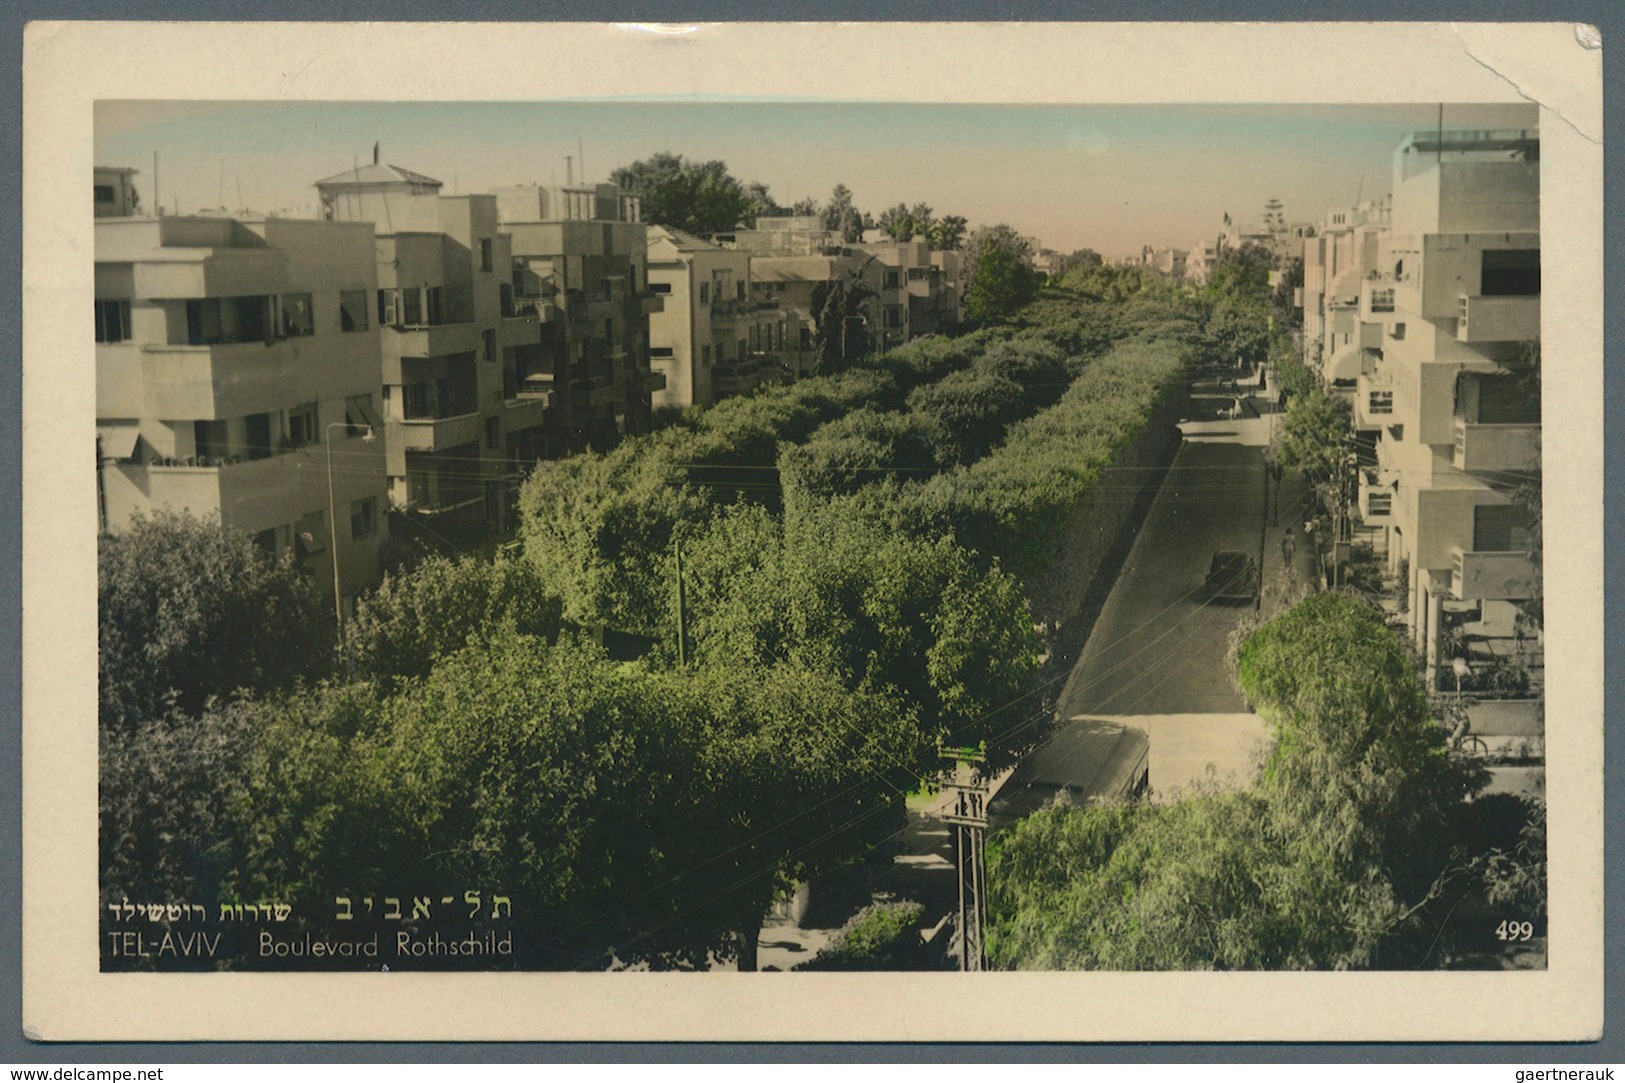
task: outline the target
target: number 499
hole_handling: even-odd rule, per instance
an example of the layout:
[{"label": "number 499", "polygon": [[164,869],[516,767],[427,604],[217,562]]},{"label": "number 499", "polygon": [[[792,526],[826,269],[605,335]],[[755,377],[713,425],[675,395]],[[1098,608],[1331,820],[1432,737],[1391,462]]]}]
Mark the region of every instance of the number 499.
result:
[{"label": "number 499", "polygon": [[1529,941],[1533,935],[1533,924],[1529,921],[1513,921],[1503,920],[1496,929],[1496,936],[1503,941]]}]

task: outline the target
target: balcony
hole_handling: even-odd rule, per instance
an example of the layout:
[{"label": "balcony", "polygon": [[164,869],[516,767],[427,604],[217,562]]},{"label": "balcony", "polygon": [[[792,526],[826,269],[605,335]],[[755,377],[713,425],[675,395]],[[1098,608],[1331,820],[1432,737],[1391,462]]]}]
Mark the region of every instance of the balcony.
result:
[{"label": "balcony", "polygon": [[1475,552],[1453,547],[1450,589],[1452,597],[1462,600],[1476,599],[1503,600],[1523,599],[1532,596],[1534,584],[1534,570],[1528,551],[1498,552]]},{"label": "balcony", "polygon": [[641,393],[650,394],[665,389],[667,382],[665,374],[653,371],[634,373],[634,384]]},{"label": "balcony", "polygon": [[[151,505],[183,510],[205,518],[218,515],[223,525],[253,532],[294,521],[313,511],[325,508],[326,490],[322,458],[299,453],[286,453],[255,460],[213,460],[211,465],[183,465],[178,461],[160,460],[170,465],[149,464],[146,471],[146,496]],[[380,459],[371,489],[378,492],[383,489],[383,471]]]},{"label": "balcony", "polygon": [[391,354],[397,357],[434,357],[479,351],[481,344],[478,328],[471,322],[420,325],[385,327],[383,347],[386,357]]},{"label": "balcony", "polygon": [[1456,339],[1466,343],[1525,341],[1537,338],[1540,333],[1540,296],[1463,296],[1459,297]]},{"label": "balcony", "polygon": [[544,422],[546,413],[551,404],[551,391],[530,394],[505,401],[505,429],[510,433],[541,426]]},{"label": "balcony", "polygon": [[1541,442],[1541,426],[1537,423],[1515,424],[1474,424],[1457,417],[1455,422],[1454,463],[1457,468],[1470,472],[1511,473],[1516,474],[1533,473],[1538,462]]},{"label": "balcony", "polygon": [[639,294],[639,305],[641,314],[645,316],[657,314],[664,311],[665,298],[662,294],[650,293]]},{"label": "balcony", "polygon": [[289,374],[287,370],[290,356],[282,340],[196,346],[153,344],[142,346],[139,353],[140,376],[145,392],[146,412],[155,417],[214,420],[267,411],[284,405],[288,399]]},{"label": "balcony", "polygon": [[514,297],[503,313],[503,319],[520,320],[535,319],[542,323],[554,322],[559,316],[559,308],[550,298],[538,297]]},{"label": "balcony", "polygon": [[579,379],[571,383],[571,390],[574,404],[579,407],[595,407],[618,404],[622,397],[621,390],[609,376]]},{"label": "balcony", "polygon": [[398,427],[400,448],[405,451],[437,452],[479,441],[481,434],[481,416],[478,411],[441,418],[418,418],[395,421],[393,425]]}]

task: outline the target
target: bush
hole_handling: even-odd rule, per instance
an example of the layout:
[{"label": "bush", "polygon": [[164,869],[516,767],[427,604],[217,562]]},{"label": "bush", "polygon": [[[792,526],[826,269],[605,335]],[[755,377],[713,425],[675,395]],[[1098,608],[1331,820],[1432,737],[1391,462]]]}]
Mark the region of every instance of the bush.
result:
[{"label": "bush", "polygon": [[831,942],[812,959],[795,967],[799,971],[861,971],[917,969],[923,952],[919,932],[924,910],[923,904],[905,901],[872,904],[861,910],[846,923]]}]

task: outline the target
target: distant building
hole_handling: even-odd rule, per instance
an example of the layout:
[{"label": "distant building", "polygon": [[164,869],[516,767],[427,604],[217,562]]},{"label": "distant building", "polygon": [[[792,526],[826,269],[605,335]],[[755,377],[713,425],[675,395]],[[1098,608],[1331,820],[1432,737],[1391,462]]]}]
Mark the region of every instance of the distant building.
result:
[{"label": "distant building", "polygon": [[[513,261],[508,237],[499,229],[496,197],[490,195],[442,196],[442,182],[412,171],[376,162],[316,182],[326,220],[372,223],[377,235],[377,289],[373,314],[381,331],[383,407],[391,504],[414,522],[443,535],[447,526],[506,530],[516,478],[546,452],[546,398],[511,398],[505,393],[504,368],[516,352],[538,348],[543,312],[533,309],[519,312],[510,302]],[[449,519],[444,526],[427,526],[431,519]]]},{"label": "distant building", "polygon": [[140,213],[140,200],[132,178],[139,172],[133,168],[96,166],[94,170],[94,192],[93,213],[96,218],[131,216]]},{"label": "distant building", "polygon": [[187,511],[247,532],[270,554],[292,553],[330,596],[335,542],[340,589],[347,597],[377,580],[379,547],[388,535],[385,451],[380,414],[379,330],[371,312],[377,285],[374,232],[370,224],[249,217],[138,217],[127,214],[98,219],[95,230],[96,392],[102,525],[113,532],[159,507]]},{"label": "distant building", "polygon": [[709,403],[795,374],[784,363],[784,355],[799,352],[799,321],[774,303],[751,292],[751,255],[742,249],[728,249],[673,228],[654,226],[649,229],[648,265],[651,290],[663,298],[663,309],[650,317],[651,369],[665,376],[666,386],[654,394],[653,406],[684,406]]},{"label": "distant building", "polygon": [[608,183],[565,186],[526,185],[498,189],[496,196],[502,231],[512,238],[514,296],[547,313],[552,322],[535,361],[517,359],[522,366],[542,366],[525,374],[515,371],[516,382],[541,385],[551,373],[553,411],[565,432],[565,447],[611,442],[623,433],[642,432],[649,426],[653,395],[666,387],[666,376],[651,368],[649,333],[651,315],[664,309],[663,298],[650,289],[647,260],[648,238],[638,198]]}]

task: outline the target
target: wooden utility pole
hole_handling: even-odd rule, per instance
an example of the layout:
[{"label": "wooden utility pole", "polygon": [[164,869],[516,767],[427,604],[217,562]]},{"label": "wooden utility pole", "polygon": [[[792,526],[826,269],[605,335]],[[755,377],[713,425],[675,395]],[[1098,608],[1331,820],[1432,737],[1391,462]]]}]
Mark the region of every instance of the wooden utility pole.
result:
[{"label": "wooden utility pole", "polygon": [[986,806],[989,788],[977,765],[986,759],[979,751],[967,749],[944,750],[943,756],[954,761],[954,774],[943,788],[953,796],[943,819],[954,825],[956,863],[959,882],[958,905],[959,953],[960,971],[985,971],[986,886],[984,850],[987,825]]}]

